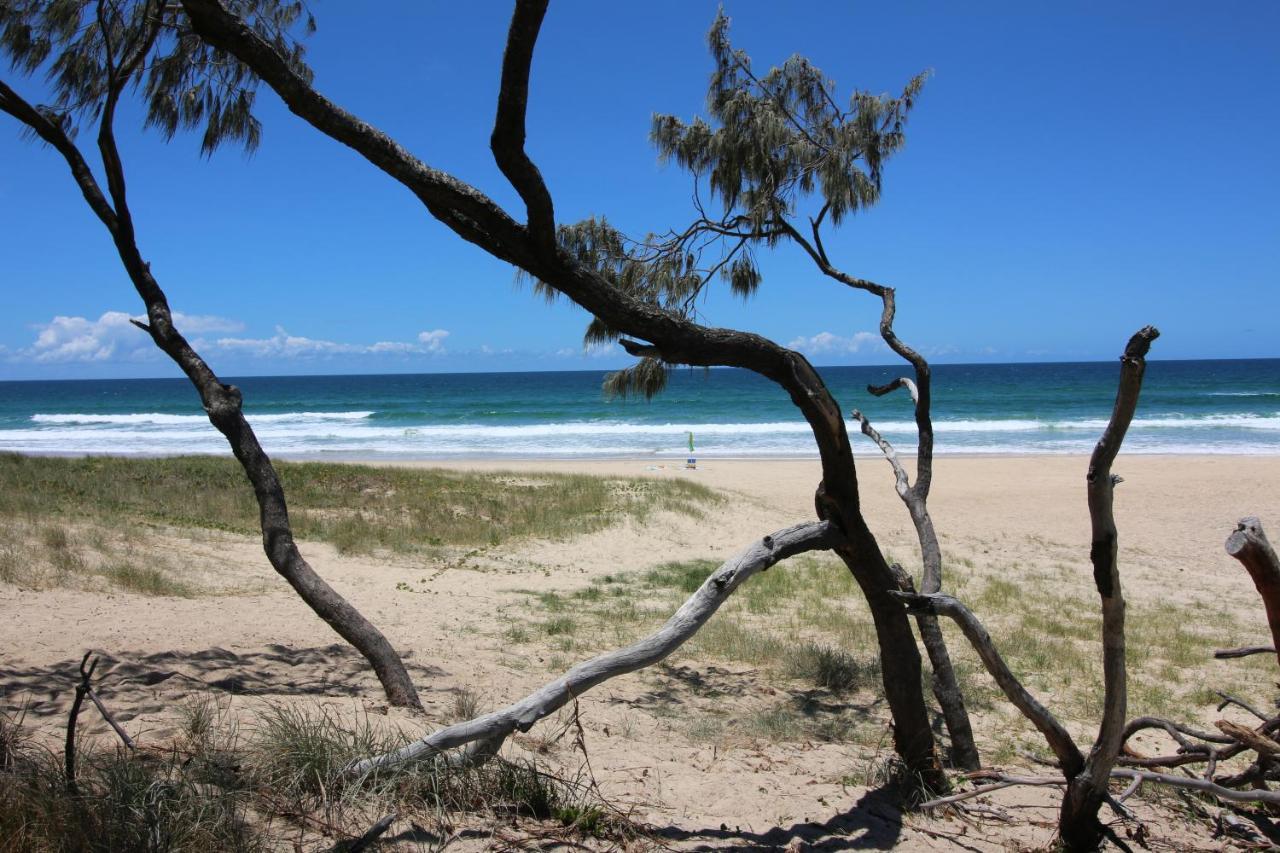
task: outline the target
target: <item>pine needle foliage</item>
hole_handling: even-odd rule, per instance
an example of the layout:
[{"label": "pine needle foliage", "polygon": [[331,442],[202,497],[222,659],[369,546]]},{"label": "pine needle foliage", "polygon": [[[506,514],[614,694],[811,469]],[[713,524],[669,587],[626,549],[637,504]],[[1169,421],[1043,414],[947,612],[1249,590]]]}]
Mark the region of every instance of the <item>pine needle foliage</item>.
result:
[{"label": "pine needle foliage", "polygon": [[[44,74],[52,99],[37,108],[72,135],[80,123],[99,121],[111,91],[128,88],[141,92],[146,104],[145,127],[158,129],[167,141],[181,129],[201,132],[201,153],[207,156],[225,142],[235,142],[252,152],[260,142],[261,126],[253,114],[257,79],[247,67],[230,55],[210,46],[194,35],[179,4],[164,0],[5,0],[0,3],[0,50],[13,70],[25,76]],[[299,23],[308,35],[316,24],[303,3],[278,0],[232,0],[228,5],[276,49],[298,73],[310,80],[301,44],[289,34]]]},{"label": "pine needle foliage", "polygon": [[[835,84],[806,58],[796,55],[758,77],[747,54],[729,40],[730,19],[720,10],[709,32],[708,43],[714,63],[707,98],[707,116],[685,121],[673,115],[654,114],[650,138],[663,162],[674,162],[694,177],[697,219],[687,227],[634,241],[596,217],[558,229],[560,247],[578,262],[596,271],[614,286],[643,301],[686,318],[696,317],[698,296],[717,277],[742,299],[751,298],[762,282],[755,251],[772,248],[783,240],[805,240],[795,222],[805,216],[804,230],[815,235],[811,250],[821,252],[820,229],[826,224],[833,226],[879,201],[885,162],[905,145],[905,124],[929,74],[915,75],[897,96],[854,90],[843,104],[837,99]],[[610,395],[640,394],[649,398],[664,387],[670,365],[648,355],[631,367],[606,377],[604,391]],[[589,324],[584,340],[586,347],[619,340],[619,333],[597,318]],[[551,300],[557,293],[543,282],[534,282],[535,291]],[[720,210],[710,213],[702,199],[704,191]]]}]

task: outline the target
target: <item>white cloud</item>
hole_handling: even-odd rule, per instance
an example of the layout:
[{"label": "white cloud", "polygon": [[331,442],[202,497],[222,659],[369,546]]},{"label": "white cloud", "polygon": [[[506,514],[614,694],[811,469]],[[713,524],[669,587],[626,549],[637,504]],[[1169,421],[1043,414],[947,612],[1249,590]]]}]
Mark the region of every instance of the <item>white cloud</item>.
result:
[{"label": "white cloud", "polygon": [[424,331],[418,334],[418,341],[425,346],[427,352],[440,353],[444,352],[444,339],[448,337],[450,332],[443,329],[436,329],[431,331]]},{"label": "white cloud", "polygon": [[[15,351],[15,359],[46,363],[125,361],[137,361],[158,357],[159,352],[146,334],[131,323],[131,319],[146,320],[145,316],[134,317],[125,312],[107,311],[95,320],[80,316],[57,315],[48,323],[35,325],[37,336],[32,345]],[[243,324],[225,318],[209,315],[187,315],[174,311],[173,320],[180,332],[196,334],[204,332],[233,331],[243,328]]]},{"label": "white cloud", "polygon": [[417,342],[381,341],[371,344],[352,344],[305,337],[290,334],[283,327],[277,326],[275,335],[269,338],[220,338],[212,343],[212,347],[226,351],[239,352],[265,358],[302,359],[339,355],[444,354],[443,340],[451,333],[442,329],[421,332],[417,337]]},{"label": "white cloud", "polygon": [[[36,325],[36,340],[29,346],[12,352],[10,360],[43,363],[137,361],[160,357],[160,353],[147,334],[133,325],[131,319],[145,320],[144,316],[132,317],[127,312],[109,311],[94,319],[78,316],[55,316],[50,322]],[[212,340],[197,338],[191,343],[200,351],[218,351],[243,354],[261,358],[305,359],[343,355],[374,355],[445,354],[444,341],[450,334],[447,330],[437,329],[420,333],[415,342],[381,341],[371,344],[352,344],[293,335],[277,325],[275,335],[265,338],[223,336]],[[181,332],[192,336],[243,331],[244,323],[213,315],[188,315],[174,311],[174,323]]]},{"label": "white cloud", "polygon": [[369,348],[323,340],[291,335],[283,327],[277,326],[275,335],[269,338],[219,338],[212,344],[215,348],[226,351],[243,353],[264,358],[309,358],[318,356],[340,354],[352,354],[365,351]]},{"label": "white cloud", "polygon": [[809,337],[797,337],[788,343],[788,348],[801,351],[809,355],[832,355],[853,354],[864,350],[880,348],[882,344],[881,338],[875,333],[863,331],[856,332],[847,338],[829,332],[823,331]]}]

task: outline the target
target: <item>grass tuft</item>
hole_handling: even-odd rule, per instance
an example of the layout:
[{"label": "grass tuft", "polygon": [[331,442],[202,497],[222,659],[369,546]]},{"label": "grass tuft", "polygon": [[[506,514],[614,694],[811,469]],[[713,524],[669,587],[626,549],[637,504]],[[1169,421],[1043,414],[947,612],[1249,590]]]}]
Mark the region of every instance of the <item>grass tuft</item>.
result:
[{"label": "grass tuft", "polygon": [[[294,531],[300,538],[328,541],[343,552],[368,552],[380,549],[427,553],[442,547],[490,546],[530,536],[558,539],[602,529],[627,516],[642,519],[662,510],[701,518],[704,508],[723,500],[714,490],[684,479],[624,478],[544,473],[522,475],[500,472],[466,472],[307,462],[276,464],[289,498]],[[215,457],[183,457],[148,459],[108,457],[56,458],[0,454],[0,520],[43,522],[52,516],[119,527],[153,524],[229,531],[253,536],[258,533],[258,510],[240,467],[234,460]],[[73,553],[67,530],[58,524],[43,531],[44,544],[50,553]]]}]

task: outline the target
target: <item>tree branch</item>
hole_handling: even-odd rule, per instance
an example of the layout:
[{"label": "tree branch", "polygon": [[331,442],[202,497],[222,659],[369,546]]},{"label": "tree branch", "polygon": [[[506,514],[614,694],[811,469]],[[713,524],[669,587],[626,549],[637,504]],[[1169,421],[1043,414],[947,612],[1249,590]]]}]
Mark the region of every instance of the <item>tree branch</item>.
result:
[{"label": "tree branch", "polygon": [[1272,645],[1266,646],[1248,646],[1226,649],[1215,650],[1213,655],[1215,659],[1229,659],[1240,658],[1258,654],[1273,654],[1277,651],[1276,647]]},{"label": "tree branch", "polygon": [[862,433],[870,438],[881,450],[884,456],[889,463],[895,475],[895,489],[902,499],[909,502],[911,493],[909,478],[899,459],[896,449],[873,427],[867,417],[860,410],[853,410],[851,414],[853,418],[859,422]]},{"label": "tree branch", "polygon": [[906,593],[894,593],[895,597],[905,604],[909,612],[924,612],[952,618],[977,652],[985,667],[1010,701],[1043,735],[1057,758],[1060,767],[1069,778],[1084,768],[1084,758],[1067,731],[1051,712],[1030,694],[1006,664],[983,625],[965,605],[951,596],[939,593],[913,595]]},{"label": "tree branch", "polygon": [[[1115,768],[1109,772],[1109,778],[1130,780],[1140,783],[1151,782],[1177,788],[1190,789],[1205,793],[1224,801],[1242,803],[1260,802],[1280,806],[1280,793],[1264,789],[1244,791],[1227,788],[1202,779],[1123,768]],[[993,774],[994,782],[962,793],[929,801],[921,804],[920,809],[930,809],[954,803],[1007,787],[1025,785],[1034,786],[1067,785],[1067,778],[1027,777],[999,774]]]},{"label": "tree branch", "polygon": [[[97,140],[112,201],[106,199],[83,156],[64,130],[0,82],[0,108],[25,124],[62,154],[86,200],[110,232],[120,260],[147,309],[149,322],[143,326],[158,347],[181,368],[198,392],[211,424],[223,434],[254,488],[259,509],[264,551],[274,569],[287,581],[314,612],[367,659],[383,685],[391,704],[421,710],[421,703],[402,660],[381,632],[318,575],[300,554],[294,541],[283,488],[273,465],[244,416],[239,389],[223,383],[174,325],[168,300],[139,249],[126,199],[125,177],[115,140],[112,125],[116,103],[128,79],[116,76],[106,94]],[[149,50],[160,29],[160,18],[148,21],[147,35],[141,39],[140,51]]]},{"label": "tree branch", "polygon": [[478,741],[486,741],[491,755],[505,737],[516,731],[528,731],[534,724],[604,681],[651,665],[665,658],[691,638],[743,581],[788,557],[811,550],[830,549],[842,539],[834,527],[825,521],[791,526],[757,541],[713,572],[657,632],[624,648],[606,653],[573,667],[567,673],[506,708],[475,719],[446,727],[396,751],[354,762],[347,771],[354,775],[366,774],[380,768],[436,754]]},{"label": "tree branch", "polygon": [[899,388],[906,388],[914,404],[919,406],[919,390],[915,382],[907,377],[898,377],[888,383],[881,385],[867,385],[867,393],[877,397],[883,396]]},{"label": "tree branch", "polygon": [[537,250],[544,259],[552,259],[556,251],[556,233],[552,198],[539,171],[524,150],[526,134],[525,119],[527,105],[530,67],[541,24],[547,8],[547,0],[517,0],[510,26],[503,62],[495,125],[491,138],[491,148],[498,166],[526,203],[529,233]]},{"label": "tree branch", "polygon": [[1125,608],[1118,568],[1118,539],[1113,510],[1114,486],[1111,467],[1135,413],[1145,369],[1145,355],[1160,332],[1148,325],[1132,336],[1121,359],[1121,373],[1112,415],[1093,452],[1086,480],[1092,531],[1091,559],[1096,587],[1101,598],[1103,625],[1104,710],[1097,737],[1090,753],[1087,770],[1092,788],[1104,790],[1109,772],[1122,746],[1127,708],[1124,615]]}]

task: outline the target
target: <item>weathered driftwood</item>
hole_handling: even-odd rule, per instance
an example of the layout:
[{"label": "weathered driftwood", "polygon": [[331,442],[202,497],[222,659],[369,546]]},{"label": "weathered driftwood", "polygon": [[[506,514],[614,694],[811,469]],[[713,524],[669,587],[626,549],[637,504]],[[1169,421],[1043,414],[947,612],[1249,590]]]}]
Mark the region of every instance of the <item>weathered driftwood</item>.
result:
[{"label": "weathered driftwood", "polygon": [[394,812],[383,817],[375,823],[359,837],[349,842],[341,842],[332,849],[332,853],[361,853],[371,847],[392,825],[398,817]]},{"label": "weathered driftwood", "polygon": [[136,749],[136,744],[105,706],[92,687],[92,677],[101,658],[94,657],[92,650],[85,652],[79,666],[79,680],[76,686],[72,705],[69,711],[64,748],[64,764],[66,785],[74,790],[76,775],[76,741],[79,715],[85,698],[89,698],[109,725],[127,748],[132,751]]},{"label": "weathered driftwood", "polygon": [[491,755],[508,735],[516,731],[527,731],[538,722],[604,681],[651,665],[665,658],[692,637],[744,580],[788,557],[808,551],[833,548],[842,538],[829,522],[813,522],[789,527],[757,541],[715,570],[659,630],[638,642],[579,664],[560,677],[504,709],[443,728],[396,751],[354,762],[348,769],[352,775],[366,774],[378,769],[475,743],[484,745],[474,753],[480,757]]},{"label": "weathered driftwood", "polygon": [[1226,552],[1241,563],[1250,575],[1263,602],[1273,639],[1273,648],[1280,648],[1280,562],[1275,551],[1268,540],[1257,517],[1244,517],[1238,523],[1237,529],[1227,538],[1225,545]]},{"label": "weathered driftwood", "polygon": [[[1240,790],[1225,787],[1200,778],[1173,775],[1128,768],[1112,768],[1108,778],[1130,780],[1133,784],[1132,791],[1126,790],[1124,797],[1131,796],[1143,783],[1150,782],[1171,787],[1199,791],[1228,802],[1249,803],[1257,802],[1280,805],[1280,792],[1262,789]],[[996,781],[963,792],[934,799],[921,804],[920,809],[938,808],[1008,787],[1017,786],[1066,786],[1069,779],[1057,777],[1031,777],[1001,774],[993,774],[987,777]]]},{"label": "weathered driftwood", "polygon": [[1261,756],[1273,757],[1280,754],[1280,744],[1265,734],[1228,720],[1220,720],[1215,722],[1215,726],[1227,736],[1256,752]]},{"label": "weathered driftwood", "polygon": [[78,718],[85,698],[89,690],[91,679],[100,659],[95,658],[90,662],[92,651],[85,653],[79,666],[80,679],[76,686],[73,700],[68,717],[64,747],[64,760],[65,782],[68,788],[75,790],[77,764],[76,757],[76,742]]}]

